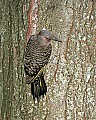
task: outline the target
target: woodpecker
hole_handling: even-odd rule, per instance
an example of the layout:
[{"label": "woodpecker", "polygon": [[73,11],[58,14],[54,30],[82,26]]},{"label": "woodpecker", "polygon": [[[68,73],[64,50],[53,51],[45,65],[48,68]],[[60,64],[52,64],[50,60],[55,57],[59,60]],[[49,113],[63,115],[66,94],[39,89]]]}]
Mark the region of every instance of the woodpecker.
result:
[{"label": "woodpecker", "polygon": [[32,92],[34,102],[35,102],[35,98],[37,98],[38,103],[39,101],[41,96],[42,96],[46,95],[47,89],[47,88],[44,78],[43,69],[45,65],[47,65],[51,54],[52,48],[50,41],[55,40],[53,41],[63,42],[61,41],[50,33],[49,31],[45,29],[44,31],[44,29],[42,30],[37,34],[36,35],[32,35],[28,41],[25,51],[24,60],[24,67],[26,79],[26,84],[31,84],[31,94]]}]

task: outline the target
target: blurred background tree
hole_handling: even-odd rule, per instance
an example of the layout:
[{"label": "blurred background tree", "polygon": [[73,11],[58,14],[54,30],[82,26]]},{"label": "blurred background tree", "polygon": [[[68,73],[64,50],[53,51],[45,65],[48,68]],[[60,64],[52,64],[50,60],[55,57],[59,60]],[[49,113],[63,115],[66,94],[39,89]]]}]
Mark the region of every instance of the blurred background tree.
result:
[{"label": "blurred background tree", "polygon": [[[1,120],[62,120],[96,120],[96,104],[95,106],[96,98],[96,52],[96,4],[95,0],[58,0],[6,0],[0,0],[0,60],[0,81],[1,79],[0,86],[0,99],[1,115],[0,113]],[[25,47],[30,35],[36,33],[43,28],[48,29],[60,39],[64,43],[60,44],[55,42],[52,42],[53,49],[49,63],[45,69],[45,77],[48,88],[47,94],[40,102],[39,107],[34,104],[30,89],[30,85],[26,85],[24,74],[23,66],[24,52]]]}]

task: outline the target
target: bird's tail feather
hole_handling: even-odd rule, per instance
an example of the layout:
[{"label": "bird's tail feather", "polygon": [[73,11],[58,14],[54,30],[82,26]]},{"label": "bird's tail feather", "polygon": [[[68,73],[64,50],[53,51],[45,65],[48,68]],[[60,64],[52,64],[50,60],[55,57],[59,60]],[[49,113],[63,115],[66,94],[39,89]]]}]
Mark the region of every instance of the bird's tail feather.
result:
[{"label": "bird's tail feather", "polygon": [[34,102],[36,97],[38,102],[39,102],[41,96],[44,96],[44,93],[45,95],[47,91],[47,87],[45,82],[43,73],[39,76],[38,77],[32,84],[31,82],[31,92],[33,96]]}]

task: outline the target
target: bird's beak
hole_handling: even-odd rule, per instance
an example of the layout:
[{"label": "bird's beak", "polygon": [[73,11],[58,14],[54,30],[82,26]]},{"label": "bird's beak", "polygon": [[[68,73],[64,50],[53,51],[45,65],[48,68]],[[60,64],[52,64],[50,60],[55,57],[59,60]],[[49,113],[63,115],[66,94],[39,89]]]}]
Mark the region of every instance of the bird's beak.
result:
[{"label": "bird's beak", "polygon": [[63,42],[54,36],[51,36],[51,40],[58,41],[59,42]]}]

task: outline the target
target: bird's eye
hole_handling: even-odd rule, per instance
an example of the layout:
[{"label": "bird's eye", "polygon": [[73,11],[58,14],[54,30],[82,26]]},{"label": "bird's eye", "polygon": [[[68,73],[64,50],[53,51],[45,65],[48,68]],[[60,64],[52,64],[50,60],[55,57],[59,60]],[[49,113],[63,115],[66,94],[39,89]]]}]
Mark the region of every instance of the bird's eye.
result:
[{"label": "bird's eye", "polygon": [[51,39],[46,37],[47,40],[51,40]]}]

